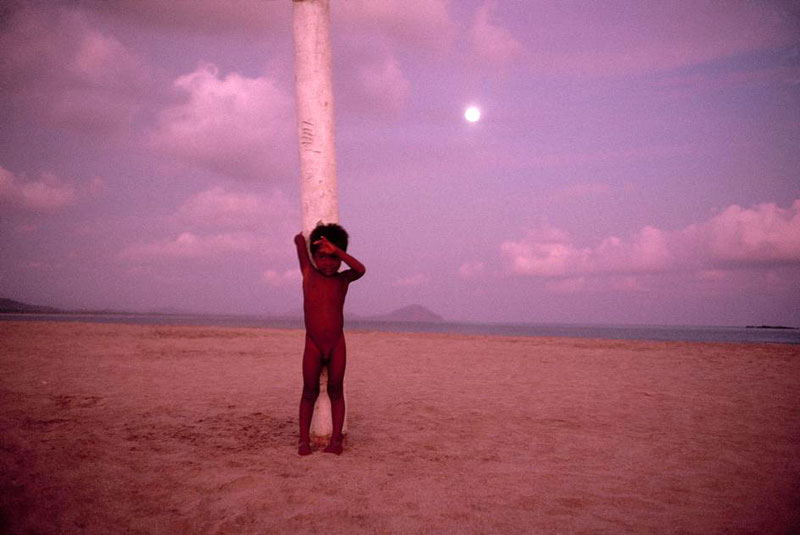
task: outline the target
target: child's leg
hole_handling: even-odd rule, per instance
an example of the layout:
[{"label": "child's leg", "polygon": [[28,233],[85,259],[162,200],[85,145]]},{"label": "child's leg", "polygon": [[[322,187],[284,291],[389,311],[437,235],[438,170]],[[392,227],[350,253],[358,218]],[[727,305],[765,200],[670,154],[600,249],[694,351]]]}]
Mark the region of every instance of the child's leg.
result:
[{"label": "child's leg", "polygon": [[343,383],[346,365],[346,346],[344,336],[342,336],[333,350],[328,363],[328,378],[327,391],[331,402],[332,425],[333,429],[330,444],[324,451],[339,454],[342,452],[342,431],[345,413],[345,402],[343,392]]},{"label": "child's leg", "polygon": [[321,370],[322,361],[322,357],[320,352],[314,343],[306,336],[302,365],[303,379],[303,389],[299,409],[300,447],[298,452],[302,455],[311,454],[309,431],[315,402],[319,394],[319,378]]}]

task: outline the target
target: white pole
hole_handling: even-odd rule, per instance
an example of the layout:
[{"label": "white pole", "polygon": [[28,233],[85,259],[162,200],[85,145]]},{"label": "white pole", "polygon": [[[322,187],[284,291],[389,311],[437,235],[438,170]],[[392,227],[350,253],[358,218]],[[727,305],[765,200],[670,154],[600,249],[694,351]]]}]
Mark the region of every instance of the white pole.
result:
[{"label": "white pole", "polygon": [[[332,87],[329,17],[329,0],[293,0],[293,25],[295,60],[295,78],[298,136],[301,177],[300,190],[303,234],[307,237],[318,223],[338,222],[338,206],[336,180],[333,92]],[[326,443],[332,434],[330,401],[327,391],[327,369],[323,368],[320,380],[320,395],[315,406],[311,426],[311,440],[318,444]],[[347,424],[345,417],[343,432],[346,432]]]},{"label": "white pole", "polygon": [[329,0],[293,0],[293,14],[295,61],[295,77],[298,135],[301,173],[301,195],[303,226],[304,233],[308,233],[321,221],[325,223],[338,222],[338,207],[336,185],[335,139],[329,24]]}]

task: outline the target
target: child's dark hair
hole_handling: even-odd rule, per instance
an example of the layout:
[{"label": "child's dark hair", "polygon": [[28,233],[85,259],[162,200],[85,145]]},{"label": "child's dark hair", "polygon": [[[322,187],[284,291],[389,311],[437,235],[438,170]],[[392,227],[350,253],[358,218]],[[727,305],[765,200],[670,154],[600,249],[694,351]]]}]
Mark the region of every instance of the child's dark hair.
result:
[{"label": "child's dark hair", "polygon": [[348,234],[343,227],[335,223],[324,224],[320,224],[315,227],[311,233],[309,238],[310,244],[310,248],[313,255],[320,246],[314,243],[324,236],[329,241],[343,251],[347,251],[348,241]]}]

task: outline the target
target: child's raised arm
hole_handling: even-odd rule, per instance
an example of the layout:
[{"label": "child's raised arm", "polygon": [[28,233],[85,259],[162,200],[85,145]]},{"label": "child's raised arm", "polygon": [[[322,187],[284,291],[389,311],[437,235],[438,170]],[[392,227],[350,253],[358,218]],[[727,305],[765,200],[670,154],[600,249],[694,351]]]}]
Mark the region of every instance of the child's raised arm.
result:
[{"label": "child's raised arm", "polygon": [[351,268],[342,273],[342,276],[349,282],[354,281],[364,276],[366,269],[362,263],[344,251],[339,250],[339,258]]},{"label": "child's raised arm", "polygon": [[312,265],[309,256],[308,250],[304,236],[301,232],[294,237],[294,241],[297,249],[297,254],[300,266],[301,271],[305,274],[307,270],[312,268]]}]

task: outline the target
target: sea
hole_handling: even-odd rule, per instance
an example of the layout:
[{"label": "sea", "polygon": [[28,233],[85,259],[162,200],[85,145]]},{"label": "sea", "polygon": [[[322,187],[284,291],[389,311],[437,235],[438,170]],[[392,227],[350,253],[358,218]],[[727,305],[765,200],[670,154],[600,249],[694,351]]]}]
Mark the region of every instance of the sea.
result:
[{"label": "sea", "polygon": [[[370,331],[400,333],[436,333],[522,337],[555,337],[624,340],[680,341],[685,342],[755,343],[800,344],[800,329],[767,327],[644,325],[554,324],[522,323],[416,322],[403,322],[360,319],[353,319],[346,322],[346,331]],[[303,320],[298,318],[233,315],[157,314],[125,314],[121,313],[103,314],[64,313],[54,314],[24,313],[2,313],[0,321],[55,321],[109,323],[146,325],[169,325],[303,329]]]}]

